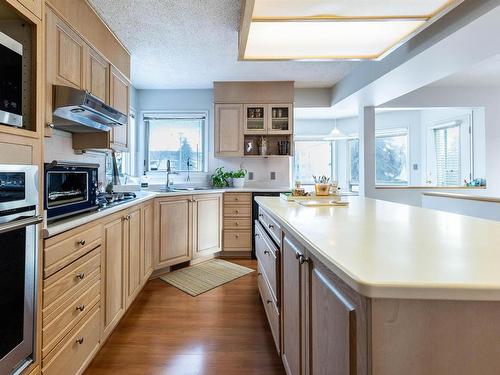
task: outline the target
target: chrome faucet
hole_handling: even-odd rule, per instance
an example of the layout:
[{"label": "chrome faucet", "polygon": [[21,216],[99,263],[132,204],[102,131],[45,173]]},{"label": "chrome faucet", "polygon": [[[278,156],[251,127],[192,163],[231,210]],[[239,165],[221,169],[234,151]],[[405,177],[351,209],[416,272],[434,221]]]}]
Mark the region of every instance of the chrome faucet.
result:
[{"label": "chrome faucet", "polygon": [[193,165],[191,159],[191,157],[188,157],[187,160],[187,164],[186,162],[187,168],[187,176],[186,181],[189,182],[190,182],[190,169]]},{"label": "chrome faucet", "polygon": [[170,175],[174,174],[178,174],[177,173],[172,171],[171,167],[171,163],[170,160],[167,160],[167,168],[166,173],[167,173],[165,190],[168,191],[174,190],[170,187]]}]

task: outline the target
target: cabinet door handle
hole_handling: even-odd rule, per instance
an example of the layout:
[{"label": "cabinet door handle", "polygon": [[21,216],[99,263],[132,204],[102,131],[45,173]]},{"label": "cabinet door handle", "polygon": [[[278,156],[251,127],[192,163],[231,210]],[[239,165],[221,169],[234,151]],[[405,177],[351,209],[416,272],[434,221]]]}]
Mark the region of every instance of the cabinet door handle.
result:
[{"label": "cabinet door handle", "polygon": [[77,274],[76,277],[77,279],[82,280],[84,279],[85,275],[86,274],[82,272],[82,273]]},{"label": "cabinet door handle", "polygon": [[264,216],[263,214],[259,214],[258,217],[260,218]]},{"label": "cabinet door handle", "polygon": [[297,252],[296,254],[295,252],[295,258],[298,260],[302,255],[303,257],[303,255]]},{"label": "cabinet door handle", "polygon": [[76,310],[80,310],[78,311],[83,312],[85,308],[85,305],[83,304],[78,306],[77,305]]},{"label": "cabinet door handle", "polygon": [[271,254],[270,253],[268,250],[264,250],[264,254],[267,255]]},{"label": "cabinet door handle", "polygon": [[310,262],[309,261],[309,259],[303,255],[300,255],[299,260],[299,262],[302,266],[302,264]]},{"label": "cabinet door handle", "polygon": [[258,272],[257,275],[260,276],[263,274],[260,272]]},{"label": "cabinet door handle", "polygon": [[269,304],[273,302],[272,300],[267,300],[266,303]]},{"label": "cabinet door handle", "polygon": [[81,344],[79,345],[83,344],[84,340],[84,337],[79,337],[76,339],[76,343]]},{"label": "cabinet door handle", "polygon": [[87,243],[86,242],[85,240],[82,240],[78,241],[78,243],[79,245],[83,246]]},{"label": "cabinet door handle", "polygon": [[268,227],[269,229],[274,230],[274,228],[275,228],[273,224],[269,224]]},{"label": "cabinet door handle", "polygon": [[254,237],[257,238],[259,237],[259,233],[255,233]]}]

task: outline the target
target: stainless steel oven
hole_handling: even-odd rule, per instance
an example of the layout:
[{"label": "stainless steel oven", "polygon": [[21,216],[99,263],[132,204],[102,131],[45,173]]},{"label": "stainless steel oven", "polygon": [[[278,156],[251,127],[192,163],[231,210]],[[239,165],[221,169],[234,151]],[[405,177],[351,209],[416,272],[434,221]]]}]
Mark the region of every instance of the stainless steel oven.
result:
[{"label": "stainless steel oven", "polygon": [[45,165],[45,189],[44,198],[47,217],[49,221],[88,211],[94,210],[98,208],[97,194],[98,186],[98,164],[81,163],[54,161]]},{"label": "stainless steel oven", "polygon": [[37,226],[43,219],[39,216],[38,197],[38,166],[0,165],[0,288],[1,292],[0,305],[0,374],[18,374],[34,360],[34,352],[36,305],[37,298],[36,293],[38,233]]}]

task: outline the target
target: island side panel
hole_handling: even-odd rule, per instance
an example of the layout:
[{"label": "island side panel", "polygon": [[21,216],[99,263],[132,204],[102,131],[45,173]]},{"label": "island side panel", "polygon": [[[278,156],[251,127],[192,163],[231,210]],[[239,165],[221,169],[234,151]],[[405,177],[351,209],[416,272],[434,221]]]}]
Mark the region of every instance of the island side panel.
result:
[{"label": "island side panel", "polygon": [[469,375],[474,374],[491,375],[500,373],[500,302],[418,300],[373,299],[371,304],[372,310],[372,354],[372,375],[435,375]]}]

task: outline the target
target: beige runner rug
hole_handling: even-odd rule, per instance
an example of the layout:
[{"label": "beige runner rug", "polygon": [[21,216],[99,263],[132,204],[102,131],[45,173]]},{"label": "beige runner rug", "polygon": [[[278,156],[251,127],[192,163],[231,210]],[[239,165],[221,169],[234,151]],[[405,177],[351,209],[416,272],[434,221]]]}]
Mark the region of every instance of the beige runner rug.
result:
[{"label": "beige runner rug", "polygon": [[160,279],[189,294],[192,296],[196,296],[250,273],[255,270],[220,259],[213,259],[208,261],[171,272],[160,277]]}]

